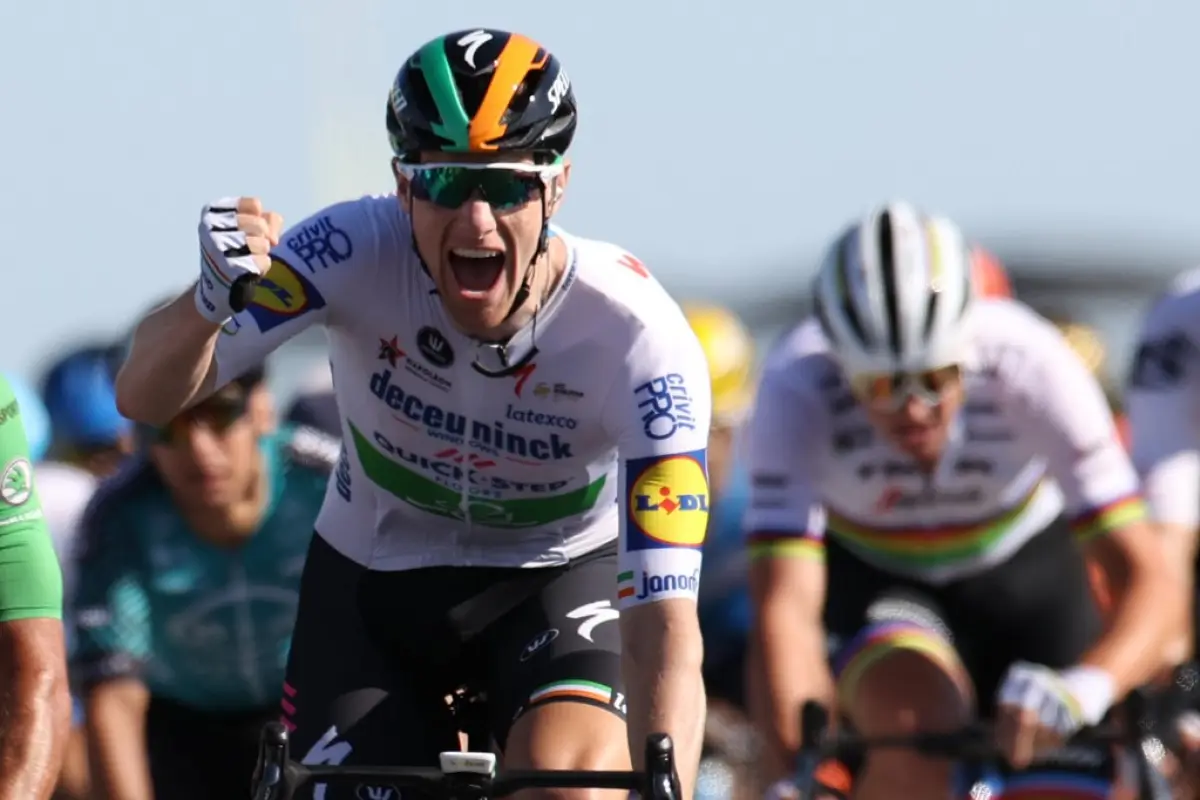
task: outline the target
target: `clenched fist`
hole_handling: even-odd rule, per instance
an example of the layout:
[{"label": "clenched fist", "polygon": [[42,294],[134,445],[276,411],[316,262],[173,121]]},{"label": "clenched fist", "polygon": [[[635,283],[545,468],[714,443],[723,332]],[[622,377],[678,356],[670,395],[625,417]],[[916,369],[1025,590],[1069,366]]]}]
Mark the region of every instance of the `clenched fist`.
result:
[{"label": "clenched fist", "polygon": [[199,230],[201,250],[201,274],[195,297],[197,309],[202,316],[217,324],[223,324],[235,313],[242,310],[249,300],[259,277],[269,269],[271,248],[278,244],[283,227],[282,216],[274,212],[265,212],[259,199],[250,197],[220,199],[202,208]]}]

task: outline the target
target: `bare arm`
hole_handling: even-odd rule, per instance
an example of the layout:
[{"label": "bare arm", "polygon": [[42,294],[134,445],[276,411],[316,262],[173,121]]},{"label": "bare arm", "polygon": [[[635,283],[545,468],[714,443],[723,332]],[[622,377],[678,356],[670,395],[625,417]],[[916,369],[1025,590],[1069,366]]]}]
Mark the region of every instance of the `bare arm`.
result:
[{"label": "bare arm", "polygon": [[756,653],[750,680],[762,685],[750,695],[761,695],[762,702],[750,704],[756,728],[766,734],[773,763],[769,766],[780,773],[773,778],[780,777],[790,769],[789,761],[799,747],[799,714],[802,703],[811,699],[819,700],[831,709],[834,699],[833,679],[827,662],[822,614],[826,589],[825,564],[820,559],[800,557],[763,557],[752,562],[750,573],[750,591],[755,610],[750,644]]},{"label": "bare arm", "polygon": [[1183,588],[1167,565],[1164,551],[1151,526],[1144,522],[1136,522],[1094,539],[1088,543],[1089,552],[1101,566],[1118,599],[1115,616],[1105,634],[1081,659],[1082,663],[1101,668],[1113,678],[1118,698],[1149,679],[1161,668],[1164,645],[1179,629],[1178,614],[1163,611],[1181,608],[1180,598]]},{"label": "bare arm", "polygon": [[145,717],[150,697],[143,684],[135,679],[125,678],[98,684],[89,691],[86,702],[88,747],[94,791],[104,800],[154,800],[146,747]]},{"label": "bare arm", "polygon": [[58,619],[32,618],[0,623],[0,686],[4,687],[0,699],[0,800],[46,800],[54,790],[63,760],[71,713],[66,668],[62,625]]},{"label": "bare arm", "polygon": [[1197,530],[1191,526],[1164,522],[1157,525],[1158,537],[1165,555],[1166,568],[1170,570],[1182,595],[1178,600],[1182,607],[1178,608],[1172,633],[1168,639],[1164,651],[1164,659],[1166,667],[1173,667],[1192,658],[1195,648],[1193,638],[1192,599],[1195,595],[1195,567],[1197,556]]},{"label": "bare arm", "polygon": [[194,288],[190,289],[168,304],[148,314],[137,326],[127,359],[117,376],[116,387],[118,408],[125,417],[149,424],[163,425],[188,406],[207,397],[215,388],[217,370],[214,357],[214,351],[221,327],[199,315],[195,307]]},{"label": "bare arm", "polygon": [[646,736],[658,732],[670,734],[674,744],[683,797],[691,797],[694,791],[700,759],[706,709],[706,698],[702,675],[703,647],[695,600],[672,598],[627,609],[621,615],[623,673],[628,693],[628,735],[634,769],[643,769]]}]

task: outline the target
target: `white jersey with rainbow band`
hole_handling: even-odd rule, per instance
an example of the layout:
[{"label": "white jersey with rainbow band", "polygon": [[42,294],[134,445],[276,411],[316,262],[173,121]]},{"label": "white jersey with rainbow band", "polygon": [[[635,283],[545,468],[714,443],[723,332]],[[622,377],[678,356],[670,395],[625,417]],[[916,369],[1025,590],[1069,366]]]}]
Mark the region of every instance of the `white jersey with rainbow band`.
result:
[{"label": "white jersey with rainbow band", "polygon": [[250,306],[227,324],[217,346],[218,384],[225,384],[300,331],[316,323],[325,326],[345,446],[331,482],[315,529],[345,556],[378,571],[439,566],[541,567],[561,564],[619,538],[621,605],[696,596],[708,510],[706,451],[711,408],[709,375],[703,353],[681,310],[638,260],[617,246],[553,231],[568,248],[568,268],[531,327],[535,354],[497,377],[475,367],[479,344],[455,330],[413,248],[409,221],[394,196],[364,198],[328,207],[285,232]]},{"label": "white jersey with rainbow band", "polygon": [[1193,528],[1200,526],[1200,268],[1178,275],[1167,293],[1148,310],[1140,333],[1126,402],[1134,463],[1143,478],[1148,507],[1155,521]]},{"label": "white jersey with rainbow band", "polygon": [[862,560],[891,573],[938,584],[980,573],[1002,562],[1064,513],[1082,538],[1099,535],[1145,515],[1136,475],[1118,440],[1112,416],[1098,384],[1051,323],[1012,300],[979,300],[970,313],[971,356],[964,369],[965,404],[953,423],[951,439],[933,474],[927,474],[874,431],[862,406],[856,402],[830,354],[826,339],[815,319],[801,324],[779,343],[768,358],[746,444],[753,494],[744,524],[752,557],[794,554],[821,556],[826,532]]}]

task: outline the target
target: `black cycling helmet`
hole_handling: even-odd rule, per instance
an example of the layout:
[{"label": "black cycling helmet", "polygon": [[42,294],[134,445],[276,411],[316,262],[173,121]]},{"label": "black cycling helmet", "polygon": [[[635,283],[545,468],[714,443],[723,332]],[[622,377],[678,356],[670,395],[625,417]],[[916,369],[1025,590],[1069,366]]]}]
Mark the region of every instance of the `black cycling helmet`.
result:
[{"label": "black cycling helmet", "polygon": [[572,141],[577,121],[577,107],[568,76],[557,59],[537,43],[519,34],[492,29],[473,29],[446,34],[427,43],[408,59],[395,78],[387,106],[387,128],[394,154],[404,162],[414,162],[420,151],[467,152],[533,151],[549,162],[564,154]]}]

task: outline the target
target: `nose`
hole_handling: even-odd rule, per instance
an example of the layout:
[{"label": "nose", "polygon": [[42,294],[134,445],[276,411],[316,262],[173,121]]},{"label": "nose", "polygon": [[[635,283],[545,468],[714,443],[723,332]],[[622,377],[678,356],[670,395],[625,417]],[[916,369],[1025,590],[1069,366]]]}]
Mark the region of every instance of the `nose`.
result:
[{"label": "nose", "polygon": [[496,219],[492,207],[482,196],[479,192],[475,192],[458,210],[458,218],[461,224],[475,233],[478,238],[482,238],[496,229]]},{"label": "nose", "polygon": [[901,421],[907,424],[921,424],[929,421],[933,413],[933,406],[926,400],[918,396],[914,393],[910,393],[898,413]]}]

